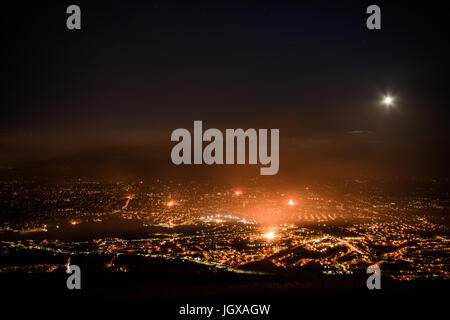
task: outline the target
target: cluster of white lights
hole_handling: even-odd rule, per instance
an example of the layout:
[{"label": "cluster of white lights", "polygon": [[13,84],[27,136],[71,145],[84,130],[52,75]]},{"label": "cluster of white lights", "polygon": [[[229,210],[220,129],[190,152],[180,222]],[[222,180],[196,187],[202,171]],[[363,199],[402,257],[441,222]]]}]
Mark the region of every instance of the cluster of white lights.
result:
[{"label": "cluster of white lights", "polygon": [[248,224],[256,224],[258,223],[254,220],[247,220],[247,219],[236,216],[230,215],[231,214],[226,215],[220,214],[216,214],[218,215],[214,215],[203,217],[205,216],[200,217],[201,222],[213,222],[217,223],[224,222],[234,222]]}]

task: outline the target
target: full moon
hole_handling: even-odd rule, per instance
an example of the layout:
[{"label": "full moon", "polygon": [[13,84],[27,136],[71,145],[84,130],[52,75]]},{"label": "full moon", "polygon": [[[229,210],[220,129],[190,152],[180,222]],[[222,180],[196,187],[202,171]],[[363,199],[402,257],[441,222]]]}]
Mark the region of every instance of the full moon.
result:
[{"label": "full moon", "polygon": [[389,96],[385,96],[387,97],[384,97],[383,102],[386,106],[389,106],[393,104],[393,98]]}]

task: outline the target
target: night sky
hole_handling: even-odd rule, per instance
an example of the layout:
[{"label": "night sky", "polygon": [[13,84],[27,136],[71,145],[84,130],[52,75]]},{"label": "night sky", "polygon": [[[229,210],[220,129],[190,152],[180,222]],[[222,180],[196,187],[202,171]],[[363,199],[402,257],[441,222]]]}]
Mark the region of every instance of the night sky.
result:
[{"label": "night sky", "polygon": [[[287,2],[247,1],[65,1],[6,4],[2,6],[2,96],[0,122],[0,167],[56,176],[147,177],[189,175],[207,175],[238,174],[239,168],[177,167],[170,163],[171,132],[178,127],[193,129],[193,120],[203,120],[204,128],[280,128],[280,177],[291,176],[302,178],[340,176],[391,175],[445,177],[449,175],[448,80],[449,59],[448,30],[448,14],[441,3],[433,1],[297,1]],[[69,32],[66,27],[66,7],[74,3],[81,7],[82,30]],[[371,4],[380,5],[382,14],[382,29],[371,31],[366,28],[366,7]],[[380,102],[387,93],[395,97],[395,106],[387,110]],[[254,176],[260,175],[258,166],[244,167]]]}]

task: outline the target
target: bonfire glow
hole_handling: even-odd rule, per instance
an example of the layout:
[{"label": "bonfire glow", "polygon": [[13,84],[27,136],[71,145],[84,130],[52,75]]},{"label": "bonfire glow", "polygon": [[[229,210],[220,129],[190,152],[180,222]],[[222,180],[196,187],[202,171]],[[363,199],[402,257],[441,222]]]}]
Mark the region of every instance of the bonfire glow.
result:
[{"label": "bonfire glow", "polygon": [[167,202],[167,206],[170,207],[174,206],[176,203],[175,202],[171,200],[172,201]]},{"label": "bonfire glow", "polygon": [[267,239],[267,240],[271,240],[275,238],[275,233],[272,231],[268,231],[267,233],[263,234],[263,237]]}]

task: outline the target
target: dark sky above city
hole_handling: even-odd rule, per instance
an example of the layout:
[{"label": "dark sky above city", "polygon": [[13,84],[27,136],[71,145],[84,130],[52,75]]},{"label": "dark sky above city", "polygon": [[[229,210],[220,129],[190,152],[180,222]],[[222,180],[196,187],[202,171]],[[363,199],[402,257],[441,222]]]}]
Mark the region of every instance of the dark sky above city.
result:
[{"label": "dark sky above city", "polygon": [[[302,177],[352,175],[415,175],[448,176],[448,69],[449,65],[448,14],[440,1],[292,1],[288,2],[268,1],[70,1],[40,1],[31,3],[4,4],[2,10],[2,105],[0,119],[0,168],[27,168],[43,174],[67,175],[146,176],[189,174],[222,175],[225,168],[179,168],[170,163],[171,131],[180,127],[192,130],[194,120],[203,120],[204,128],[280,128],[280,176]],[[81,7],[82,30],[69,32],[66,27],[66,7],[74,3]],[[382,15],[382,29],[371,31],[366,28],[366,7],[371,4],[380,5]],[[387,109],[380,102],[386,93],[395,97],[395,106]],[[248,168],[255,176],[259,175],[259,165]]]}]

